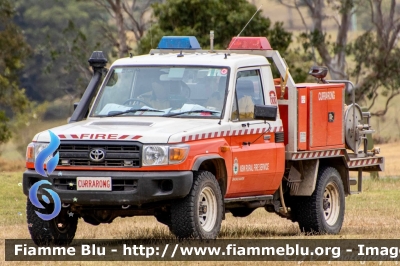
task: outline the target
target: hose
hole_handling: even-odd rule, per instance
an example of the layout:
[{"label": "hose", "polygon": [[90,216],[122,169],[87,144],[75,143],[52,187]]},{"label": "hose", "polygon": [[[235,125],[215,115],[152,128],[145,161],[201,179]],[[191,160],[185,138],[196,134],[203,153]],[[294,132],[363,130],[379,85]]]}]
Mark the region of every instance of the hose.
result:
[{"label": "hose", "polygon": [[287,212],[287,208],[285,204],[283,195],[282,182],[281,183],[279,189],[281,204],[284,210],[285,215]]}]

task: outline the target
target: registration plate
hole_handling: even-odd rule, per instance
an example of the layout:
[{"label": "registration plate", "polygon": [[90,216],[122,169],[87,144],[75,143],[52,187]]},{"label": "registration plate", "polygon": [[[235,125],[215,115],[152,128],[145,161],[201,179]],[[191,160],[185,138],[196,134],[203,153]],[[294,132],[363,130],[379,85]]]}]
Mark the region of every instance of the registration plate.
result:
[{"label": "registration plate", "polygon": [[112,190],[112,186],[111,177],[77,177],[77,190],[101,191],[110,191]]}]

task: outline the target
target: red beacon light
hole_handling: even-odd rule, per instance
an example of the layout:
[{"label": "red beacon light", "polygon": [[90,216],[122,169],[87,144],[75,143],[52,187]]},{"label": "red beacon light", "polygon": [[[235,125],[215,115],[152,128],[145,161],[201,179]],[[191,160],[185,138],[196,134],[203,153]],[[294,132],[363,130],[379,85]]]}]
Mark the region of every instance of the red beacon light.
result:
[{"label": "red beacon light", "polygon": [[272,50],[272,48],[269,42],[266,37],[233,37],[228,47],[228,49],[233,50]]}]

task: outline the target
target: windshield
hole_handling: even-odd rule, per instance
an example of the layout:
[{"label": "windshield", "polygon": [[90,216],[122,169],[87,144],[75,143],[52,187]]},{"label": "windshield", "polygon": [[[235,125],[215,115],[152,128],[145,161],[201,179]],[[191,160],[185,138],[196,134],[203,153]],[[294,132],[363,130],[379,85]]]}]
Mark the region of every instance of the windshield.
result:
[{"label": "windshield", "polygon": [[114,68],[110,71],[105,84],[102,88],[93,106],[91,116],[153,116],[186,117],[191,116],[213,118],[220,118],[224,102],[227,83],[227,77],[229,73],[229,69],[225,67],[164,67],[118,67]]}]

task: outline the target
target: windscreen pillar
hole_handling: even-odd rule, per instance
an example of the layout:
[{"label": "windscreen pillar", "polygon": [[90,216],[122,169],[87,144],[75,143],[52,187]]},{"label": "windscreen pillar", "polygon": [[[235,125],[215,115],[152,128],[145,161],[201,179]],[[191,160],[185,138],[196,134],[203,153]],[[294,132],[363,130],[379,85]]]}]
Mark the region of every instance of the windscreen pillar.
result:
[{"label": "windscreen pillar", "polygon": [[102,79],[103,71],[108,61],[104,56],[103,51],[94,51],[88,61],[93,70],[93,74],[92,78],[85,91],[78,105],[74,111],[68,123],[78,122],[84,119],[89,109],[92,100]]}]

